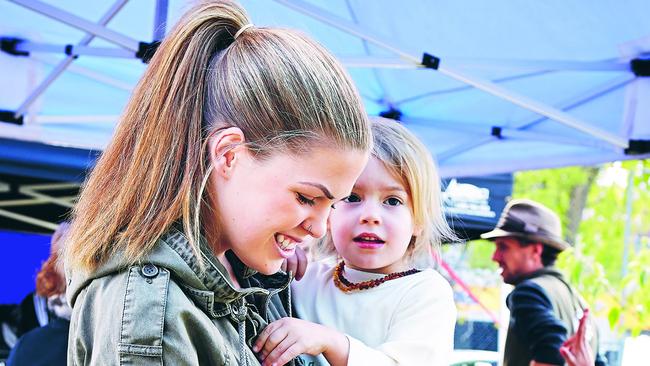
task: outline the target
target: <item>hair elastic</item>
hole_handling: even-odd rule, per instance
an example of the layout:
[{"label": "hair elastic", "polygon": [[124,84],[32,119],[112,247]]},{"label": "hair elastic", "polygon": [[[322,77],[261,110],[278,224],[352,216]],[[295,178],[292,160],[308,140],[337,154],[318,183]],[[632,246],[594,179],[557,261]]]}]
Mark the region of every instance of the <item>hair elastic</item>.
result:
[{"label": "hair elastic", "polygon": [[240,28],[235,34],[233,38],[236,40],[244,31],[254,26],[252,23],[248,23]]}]

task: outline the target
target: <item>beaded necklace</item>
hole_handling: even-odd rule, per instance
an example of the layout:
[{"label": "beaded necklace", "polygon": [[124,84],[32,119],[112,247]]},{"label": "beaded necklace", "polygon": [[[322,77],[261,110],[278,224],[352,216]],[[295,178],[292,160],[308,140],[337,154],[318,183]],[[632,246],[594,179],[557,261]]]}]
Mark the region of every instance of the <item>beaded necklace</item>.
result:
[{"label": "beaded necklace", "polygon": [[343,276],[344,263],[342,260],[335,268],[333,275],[333,281],[337,288],[346,293],[348,292],[364,290],[376,287],[385,282],[410,275],[420,272],[420,270],[414,268],[403,272],[395,272],[388,274],[381,278],[356,283],[352,283]]}]

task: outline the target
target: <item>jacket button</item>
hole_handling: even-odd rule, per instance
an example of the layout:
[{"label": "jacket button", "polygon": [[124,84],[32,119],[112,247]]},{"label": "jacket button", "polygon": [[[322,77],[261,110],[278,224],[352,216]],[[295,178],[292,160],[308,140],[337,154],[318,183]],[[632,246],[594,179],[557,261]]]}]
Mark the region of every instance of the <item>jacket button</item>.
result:
[{"label": "jacket button", "polygon": [[151,278],[155,277],[159,273],[159,269],[154,265],[150,263],[147,263],[142,267],[141,272],[144,277]]}]

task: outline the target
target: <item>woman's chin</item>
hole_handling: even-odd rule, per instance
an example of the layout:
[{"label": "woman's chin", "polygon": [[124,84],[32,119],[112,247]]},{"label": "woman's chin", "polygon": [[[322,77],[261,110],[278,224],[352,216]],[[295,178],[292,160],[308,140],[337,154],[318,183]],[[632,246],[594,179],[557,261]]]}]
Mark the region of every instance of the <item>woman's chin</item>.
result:
[{"label": "woman's chin", "polygon": [[281,260],[276,262],[276,261],[264,263],[258,266],[256,265],[255,267],[251,266],[249,267],[264,275],[272,275],[280,271],[284,260]]}]

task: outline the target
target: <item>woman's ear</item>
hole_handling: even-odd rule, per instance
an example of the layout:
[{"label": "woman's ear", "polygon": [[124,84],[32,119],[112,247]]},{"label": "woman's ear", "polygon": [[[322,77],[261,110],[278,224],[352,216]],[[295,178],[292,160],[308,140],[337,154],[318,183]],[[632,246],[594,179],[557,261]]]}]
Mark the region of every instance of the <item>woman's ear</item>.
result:
[{"label": "woman's ear", "polygon": [[213,171],[226,178],[230,177],[233,169],[240,160],[240,154],[244,153],[245,149],[243,145],[245,141],[244,135],[240,128],[236,127],[230,127],[219,131],[208,138],[209,158],[213,167]]}]

